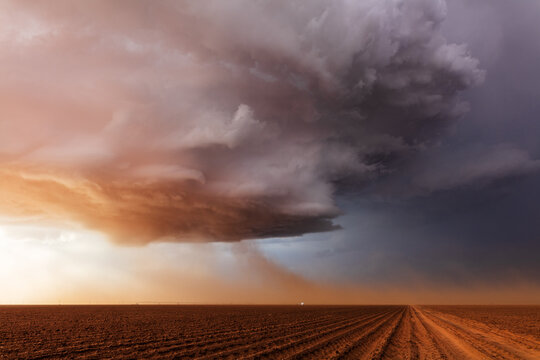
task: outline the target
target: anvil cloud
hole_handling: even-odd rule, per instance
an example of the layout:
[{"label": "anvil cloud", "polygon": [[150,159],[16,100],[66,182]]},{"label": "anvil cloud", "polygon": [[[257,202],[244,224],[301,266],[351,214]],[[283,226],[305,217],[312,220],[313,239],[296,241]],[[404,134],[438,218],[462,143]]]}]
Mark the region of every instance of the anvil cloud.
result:
[{"label": "anvil cloud", "polygon": [[[390,178],[400,163],[434,147],[441,130],[468,110],[467,104],[458,97],[461,92],[482,82],[485,74],[464,45],[447,42],[440,29],[446,15],[445,2],[433,0],[297,1],[233,1],[110,1],[2,2],[0,14],[0,213],[10,216],[33,216],[52,221],[71,221],[109,234],[115,242],[141,244],[153,241],[231,241],[328,231],[338,227],[331,220],[340,213],[334,196],[357,190],[382,174]],[[417,181],[429,189],[461,185],[461,179],[444,178],[443,184],[429,174]],[[492,161],[485,166],[487,173],[509,168]],[[514,150],[509,159],[520,158],[529,167],[527,155]],[[477,173],[469,176],[473,180],[485,176]]]}]

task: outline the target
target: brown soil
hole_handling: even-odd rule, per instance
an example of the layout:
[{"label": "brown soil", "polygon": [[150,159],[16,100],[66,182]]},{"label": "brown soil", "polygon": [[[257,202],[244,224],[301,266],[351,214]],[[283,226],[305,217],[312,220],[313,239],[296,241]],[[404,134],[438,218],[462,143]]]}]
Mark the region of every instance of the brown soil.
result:
[{"label": "brown soil", "polygon": [[422,307],[400,306],[5,306],[0,308],[0,358],[12,359],[80,358],[239,359],[540,359],[539,319],[540,307],[490,307],[426,306]]}]

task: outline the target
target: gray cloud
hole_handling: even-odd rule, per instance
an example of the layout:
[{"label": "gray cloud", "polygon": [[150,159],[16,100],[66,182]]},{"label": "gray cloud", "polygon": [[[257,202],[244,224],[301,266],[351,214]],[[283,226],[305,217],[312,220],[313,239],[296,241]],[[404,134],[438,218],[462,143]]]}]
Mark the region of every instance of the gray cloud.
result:
[{"label": "gray cloud", "polygon": [[[3,18],[0,35],[3,44],[0,95],[5,102],[0,111],[0,154],[10,201],[0,204],[5,211],[64,216],[115,235],[120,242],[145,242],[160,239],[238,240],[245,238],[292,235],[335,229],[330,220],[339,214],[334,193],[360,187],[367,181],[394,172],[395,161],[431,147],[442,129],[465,112],[468,106],[458,97],[461,92],[482,82],[485,74],[465,46],[448,42],[440,31],[447,12],[445,1],[416,0],[412,1],[312,2],[287,1],[269,2],[236,1],[88,2],[23,3],[14,1],[3,5],[10,18]],[[489,168],[471,178],[490,176]],[[41,196],[38,187],[53,192]],[[443,186],[461,185],[459,179]]]},{"label": "gray cloud", "polygon": [[499,145],[486,148],[461,149],[451,153],[444,153],[436,158],[436,163],[423,172],[416,174],[413,181],[419,188],[431,191],[450,189],[470,185],[486,185],[490,182],[505,178],[526,175],[534,172],[540,169],[540,160],[533,160],[526,151],[507,145]]},{"label": "gray cloud", "polygon": [[[536,35],[540,33],[539,2],[531,0],[510,2],[502,0],[457,0],[448,3],[448,15],[443,31],[451,41],[467,41],[487,73],[484,85],[463,92],[463,97],[471,104],[469,112],[446,128],[440,128],[440,134],[432,146],[422,147],[391,162],[392,170],[367,183],[355,196],[339,193],[338,202],[346,215],[337,220],[345,230],[328,234],[312,235],[292,245],[288,245],[279,258],[283,263],[315,278],[328,278],[332,281],[346,281],[376,286],[381,283],[414,288],[418,285],[433,289],[439,286],[461,290],[471,293],[484,286],[494,288],[493,294],[486,300],[495,303],[502,302],[506,291],[516,292],[516,302],[537,303],[540,283],[540,264],[537,257],[540,252],[540,173],[538,169],[540,156],[538,102],[540,91],[537,74],[540,45]],[[520,284],[524,287],[519,291],[509,290]],[[273,249],[267,240],[266,247]]]}]

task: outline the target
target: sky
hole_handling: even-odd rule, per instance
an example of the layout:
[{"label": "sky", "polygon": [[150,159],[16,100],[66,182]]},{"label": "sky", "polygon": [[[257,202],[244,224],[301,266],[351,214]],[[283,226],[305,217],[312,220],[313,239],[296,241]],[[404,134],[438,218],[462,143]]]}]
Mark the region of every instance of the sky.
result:
[{"label": "sky", "polygon": [[0,303],[299,303],[540,303],[540,108],[540,86],[536,74],[540,53],[540,4],[534,0],[470,0],[204,1],[0,1],[0,285]]}]

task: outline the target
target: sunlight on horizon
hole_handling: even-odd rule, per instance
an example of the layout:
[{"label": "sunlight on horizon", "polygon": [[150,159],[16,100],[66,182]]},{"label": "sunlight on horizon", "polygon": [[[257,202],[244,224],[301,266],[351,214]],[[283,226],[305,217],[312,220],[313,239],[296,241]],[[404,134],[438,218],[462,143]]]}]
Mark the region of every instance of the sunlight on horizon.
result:
[{"label": "sunlight on horizon", "polygon": [[[20,224],[0,224],[0,281],[3,285],[3,290],[0,294],[0,304],[65,303],[131,303],[149,301],[196,301],[201,291],[196,286],[192,294],[189,290],[190,283],[210,277],[212,270],[197,246],[186,244],[152,244],[142,247],[130,247],[113,245],[100,233],[79,229],[63,229],[51,226]],[[190,278],[180,280],[184,276]]]}]

